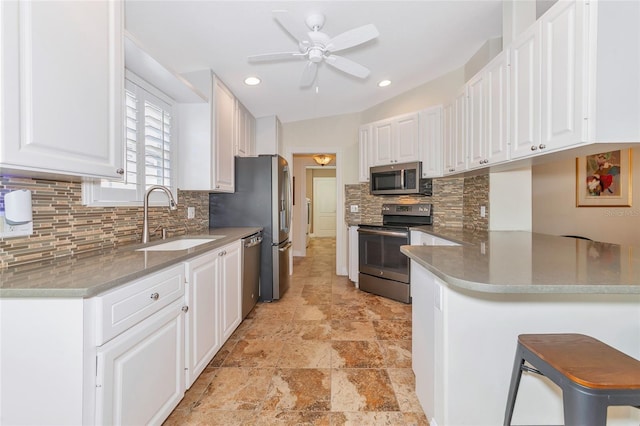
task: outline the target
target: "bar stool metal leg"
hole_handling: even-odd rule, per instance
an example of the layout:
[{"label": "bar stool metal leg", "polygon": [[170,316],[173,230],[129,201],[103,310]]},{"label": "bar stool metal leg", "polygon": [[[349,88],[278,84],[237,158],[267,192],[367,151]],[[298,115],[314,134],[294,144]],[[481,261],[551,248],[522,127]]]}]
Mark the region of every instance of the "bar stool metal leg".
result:
[{"label": "bar stool metal leg", "polygon": [[566,426],[602,426],[606,425],[608,402],[607,396],[594,395],[576,388],[575,386],[565,386],[563,390],[564,421]]},{"label": "bar stool metal leg", "polygon": [[513,414],[516,398],[522,374],[522,367],[524,363],[523,353],[520,344],[517,345],[512,374],[509,390],[504,420],[504,426],[510,426]]}]

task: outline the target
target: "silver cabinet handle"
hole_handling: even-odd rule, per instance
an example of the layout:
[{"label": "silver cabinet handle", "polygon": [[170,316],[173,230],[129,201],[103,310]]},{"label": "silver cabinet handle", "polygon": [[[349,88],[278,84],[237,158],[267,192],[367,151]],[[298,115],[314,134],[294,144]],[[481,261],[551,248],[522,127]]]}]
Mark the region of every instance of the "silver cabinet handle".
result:
[{"label": "silver cabinet handle", "polygon": [[187,313],[189,309],[189,307],[185,305],[186,306],[184,306],[181,308],[182,312]]},{"label": "silver cabinet handle", "polygon": [[540,144],[539,147],[541,149],[545,149],[546,147],[546,145],[544,144]]},{"label": "silver cabinet handle", "polygon": [[152,293],[150,297],[152,300],[157,301],[159,299],[159,295],[156,291],[155,293]]},{"label": "silver cabinet handle", "polygon": [[534,145],[535,146],[531,146],[531,151],[535,151],[539,148],[538,147]]},{"label": "silver cabinet handle", "polygon": [[124,175],[124,169],[122,168],[118,168],[116,171],[117,174],[120,175]]}]

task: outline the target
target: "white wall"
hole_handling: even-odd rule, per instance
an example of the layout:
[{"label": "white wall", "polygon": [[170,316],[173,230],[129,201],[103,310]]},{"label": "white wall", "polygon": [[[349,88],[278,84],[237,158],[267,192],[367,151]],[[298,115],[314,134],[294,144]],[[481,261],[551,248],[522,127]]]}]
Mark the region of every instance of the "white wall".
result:
[{"label": "white wall", "polygon": [[532,187],[533,209],[532,217],[533,231],[542,233],[558,235],[579,235],[603,242],[638,245],[640,238],[640,148],[636,148],[632,150],[633,159],[632,206],[627,208],[617,207],[576,207],[576,169],[575,160],[570,159],[532,167]]},{"label": "white wall", "polygon": [[[368,123],[379,120],[406,113],[413,112],[443,103],[454,97],[456,93],[465,83],[464,66],[442,76],[366,110],[361,113],[362,124]],[[356,176],[357,174],[357,163],[356,165]]]}]

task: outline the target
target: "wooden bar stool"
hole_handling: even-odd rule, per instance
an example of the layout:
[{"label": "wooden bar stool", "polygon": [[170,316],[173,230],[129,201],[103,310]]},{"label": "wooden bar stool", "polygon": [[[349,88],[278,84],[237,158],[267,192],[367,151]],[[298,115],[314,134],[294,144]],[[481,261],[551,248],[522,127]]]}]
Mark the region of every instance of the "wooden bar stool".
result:
[{"label": "wooden bar stool", "polygon": [[[510,426],[521,376],[523,370],[543,375],[547,377],[562,389],[565,426],[605,426],[608,406],[634,406],[640,409],[640,362],[594,338],[580,334],[524,334],[519,336],[503,425]],[[535,368],[524,365],[525,361]]]}]

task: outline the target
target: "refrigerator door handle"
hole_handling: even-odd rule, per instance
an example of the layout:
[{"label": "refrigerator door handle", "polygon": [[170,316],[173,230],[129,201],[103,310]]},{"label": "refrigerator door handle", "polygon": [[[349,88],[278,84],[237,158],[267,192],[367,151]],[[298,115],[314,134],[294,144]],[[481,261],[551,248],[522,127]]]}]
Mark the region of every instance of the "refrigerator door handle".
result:
[{"label": "refrigerator door handle", "polygon": [[290,243],[289,241],[285,246],[281,247],[278,249],[280,252],[284,252],[288,250],[292,245],[291,241]]}]

